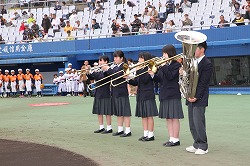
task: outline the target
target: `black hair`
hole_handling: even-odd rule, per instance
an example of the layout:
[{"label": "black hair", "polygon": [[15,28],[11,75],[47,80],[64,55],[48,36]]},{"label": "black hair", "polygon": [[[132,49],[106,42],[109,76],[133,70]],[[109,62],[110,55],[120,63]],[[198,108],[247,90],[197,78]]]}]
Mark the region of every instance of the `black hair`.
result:
[{"label": "black hair", "polygon": [[127,61],[128,63],[128,61],[132,62],[134,61],[130,58],[128,58]]},{"label": "black hair", "polygon": [[205,40],[204,42],[198,44],[199,49],[200,48],[204,48],[204,52],[205,52],[207,48],[207,44]]},{"label": "black hair", "polygon": [[56,74],[54,74],[54,76],[59,76]]},{"label": "black hair", "polygon": [[96,19],[92,19],[92,20],[96,22]]},{"label": "black hair", "polygon": [[172,25],[175,25],[174,21],[172,20],[169,21],[172,22]]},{"label": "black hair", "polygon": [[162,49],[162,53],[167,53],[169,58],[173,57],[173,56],[177,55],[177,53],[175,47],[172,45],[171,44],[164,46]]},{"label": "black hair", "polygon": [[102,60],[107,62],[108,63],[109,63],[109,59],[108,56],[104,55],[103,55],[99,57],[99,60]]},{"label": "black hair", "polygon": [[118,57],[123,58],[123,62],[127,61],[126,60],[123,52],[124,51],[118,50],[114,52],[113,55],[114,57]]},{"label": "black hair", "polygon": [[146,61],[150,59],[152,59],[152,55],[148,52],[140,52],[138,56],[139,58],[143,58],[145,62]]}]

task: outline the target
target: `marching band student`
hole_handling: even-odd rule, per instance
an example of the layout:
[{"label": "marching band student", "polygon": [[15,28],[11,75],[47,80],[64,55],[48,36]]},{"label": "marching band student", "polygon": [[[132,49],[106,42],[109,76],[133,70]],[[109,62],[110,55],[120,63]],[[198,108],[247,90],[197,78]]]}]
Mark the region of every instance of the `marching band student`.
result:
[{"label": "marching band student", "polygon": [[[153,141],[154,139],[154,121],[153,117],[158,115],[158,112],[155,99],[154,88],[154,81],[152,76],[148,73],[142,75],[137,77],[134,80],[130,79],[128,83],[134,86],[138,86],[137,91],[137,95],[136,112],[135,116],[140,117],[142,118],[142,122],[144,131],[144,135],[140,138],[139,137],[139,141]],[[147,52],[142,52],[139,54],[139,58],[138,62],[141,63],[148,60],[152,58],[151,54]],[[136,71],[136,75],[138,75],[144,72],[148,71],[148,67],[146,67],[140,69]]]},{"label": "marching band student", "polygon": [[20,93],[20,98],[23,98],[24,96],[25,89],[25,85],[24,81],[25,77],[24,79],[25,75],[22,73],[22,69],[18,69],[17,79],[18,81],[18,85]]},{"label": "marching band student", "polygon": [[16,84],[17,86],[17,76],[15,75],[15,71],[13,70],[11,70],[10,80],[11,86],[11,90],[13,97],[16,97],[17,91]]},{"label": "marching band student", "polygon": [[66,94],[66,86],[65,82],[66,80],[63,74],[63,71],[61,71],[59,72],[58,83],[58,95],[60,95],[65,96]]},{"label": "marching band student", "polygon": [[5,75],[3,76],[5,91],[6,97],[10,97],[10,87],[11,89],[10,84],[10,79],[9,70],[5,70]]},{"label": "marching band student", "polygon": [[3,90],[4,83],[3,80],[3,76],[1,68],[0,71],[0,96],[2,99],[4,91]]},{"label": "marching band student", "polygon": [[[100,133],[105,134],[112,133],[113,131],[111,125],[111,117],[113,114],[111,107],[110,88],[110,84],[106,84],[106,85],[100,87],[95,90],[94,101],[93,105],[93,109],[92,113],[98,115],[99,129],[93,132],[96,133]],[[101,79],[105,78],[103,71],[100,71],[96,69],[97,70],[90,71],[91,73],[87,76],[90,78],[92,78],[97,81]],[[110,59],[106,56],[100,56],[99,59],[99,64],[100,66],[106,64],[108,64],[109,60]],[[110,78],[108,78],[98,82],[95,84],[98,86],[108,81],[110,81]],[[103,122],[103,115],[107,116],[106,117],[106,120],[107,126],[106,130],[105,130]]]},{"label": "marching band student", "polygon": [[28,97],[31,97],[32,93],[32,82],[33,76],[30,72],[30,69],[26,69],[25,80],[25,84],[28,95]]},{"label": "marching band student", "polygon": [[[181,99],[181,95],[178,82],[179,80],[179,69],[181,66],[181,64],[174,60],[170,61],[172,62],[167,62],[163,64],[162,65],[159,69],[158,73],[154,75],[152,71],[149,71],[150,74],[156,78],[154,79],[160,83],[160,92],[159,97],[160,103],[159,114],[159,118],[164,119],[166,119],[167,126],[170,139],[165,143],[162,145],[168,147],[176,146],[180,145],[179,137],[180,125],[179,119],[185,118],[184,117],[182,107]],[[162,48],[163,57],[167,59],[172,57],[176,55],[176,50],[174,46],[172,45],[167,45]]]},{"label": "marching band student", "polygon": [[36,73],[34,76],[35,84],[37,95],[36,97],[41,97],[41,88],[42,80],[44,79],[42,75],[42,74],[39,73],[39,69],[35,69],[35,73]]},{"label": "marching band student", "polygon": [[[115,116],[117,116],[118,127],[118,131],[115,133],[113,133],[113,136],[127,137],[132,135],[130,128],[130,120],[131,112],[130,103],[128,95],[127,83],[126,82],[116,87],[111,87],[111,102],[112,110]],[[123,65],[125,61],[125,57],[123,52],[119,50],[113,53],[114,57],[114,63],[116,64],[110,67],[108,66],[103,66],[102,69],[107,72],[105,74],[110,75],[122,70],[123,70]],[[123,72],[121,72],[118,74],[113,75],[111,79],[114,79],[118,77],[123,75]],[[125,81],[125,78],[122,78],[115,81],[114,80],[114,84],[120,83],[121,81]],[[123,124],[125,123],[126,129],[124,133],[123,129]]]}]

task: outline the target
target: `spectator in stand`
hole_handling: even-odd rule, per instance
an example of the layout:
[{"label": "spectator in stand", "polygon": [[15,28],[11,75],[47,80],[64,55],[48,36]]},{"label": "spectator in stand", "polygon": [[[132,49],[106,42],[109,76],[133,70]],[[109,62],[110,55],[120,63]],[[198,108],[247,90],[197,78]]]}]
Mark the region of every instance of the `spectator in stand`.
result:
[{"label": "spectator in stand", "polygon": [[187,0],[184,0],[182,4],[181,3],[181,8],[184,10],[188,8],[191,8],[192,5],[190,4],[192,3]]},{"label": "spectator in stand", "polygon": [[122,14],[120,10],[117,11],[116,19],[124,19],[125,17],[123,13]]},{"label": "spectator in stand", "polygon": [[23,20],[19,28],[19,32],[21,32],[25,30],[25,22]]},{"label": "spectator in stand", "polygon": [[220,24],[216,27],[219,28],[229,27],[230,25],[228,21],[227,22],[222,14],[220,17],[220,20],[218,24]]},{"label": "spectator in stand", "polygon": [[117,32],[120,26],[117,22],[117,20],[115,19],[112,20],[111,28],[113,32],[113,34],[116,34],[114,32]]},{"label": "spectator in stand", "polygon": [[[134,14],[134,18],[135,20],[129,24],[132,26],[132,32],[138,32],[142,22],[141,21],[138,17],[138,15],[136,14]],[[135,33],[132,34],[135,35]]]},{"label": "spectator in stand", "polygon": [[42,22],[41,26],[42,26],[44,30],[44,33],[48,34],[46,33],[48,33],[48,29],[51,28],[52,24],[51,26],[51,22],[47,15],[48,14],[45,14],[43,19]]},{"label": "spectator in stand", "polygon": [[122,33],[126,33],[121,35],[123,36],[127,36],[130,35],[130,31],[129,27],[125,21],[126,20],[122,20],[120,28],[120,30]]},{"label": "spectator in stand", "polygon": [[2,6],[1,12],[2,16],[3,14],[7,14],[7,10],[3,7],[5,6]]},{"label": "spectator in stand", "polygon": [[151,16],[149,21],[147,25],[147,29],[149,30],[152,29],[156,29],[156,25],[155,18],[152,16]]},{"label": "spectator in stand", "polygon": [[244,12],[242,8],[241,8],[239,3],[237,1],[234,5],[234,10],[233,11],[236,16],[236,13],[240,13],[242,15]]},{"label": "spectator in stand", "polygon": [[139,30],[139,34],[144,35],[144,34],[148,34],[148,29],[146,28],[144,23],[141,23],[141,26]]},{"label": "spectator in stand", "polygon": [[96,8],[94,14],[96,14],[100,13],[104,10],[103,6],[102,6],[100,1],[97,1]]},{"label": "spectator in stand", "polygon": [[171,21],[167,21],[164,23],[164,27],[163,28],[165,33],[172,32],[175,30],[175,24],[173,20],[169,20]]},{"label": "spectator in stand", "polygon": [[89,7],[89,11],[92,11],[96,9],[95,4],[94,2],[91,2]]},{"label": "spectator in stand", "polygon": [[60,28],[64,28],[66,25],[66,23],[65,23],[63,18],[60,18],[60,26],[59,24]]},{"label": "spectator in stand", "polygon": [[248,5],[249,7],[250,5],[250,0],[246,0],[246,2],[242,5],[242,9],[246,11],[248,10],[246,9]]},{"label": "spectator in stand", "polygon": [[62,7],[59,2],[60,1],[57,1],[54,8],[55,11],[63,9],[62,8]]},{"label": "spectator in stand", "polygon": [[248,19],[250,21],[250,0],[247,0],[247,1],[249,5],[249,6],[246,6],[246,12],[244,16],[244,19]]},{"label": "spectator in stand", "polygon": [[10,19],[13,20],[20,20],[21,18],[22,17],[18,14],[19,13],[15,11],[14,13],[14,17]]},{"label": "spectator in stand", "polygon": [[39,26],[34,19],[33,24],[31,27],[31,31],[32,29],[33,34],[38,34],[39,30]]},{"label": "spectator in stand", "polygon": [[123,3],[122,0],[115,0],[115,1],[114,5],[118,5]]},{"label": "spectator in stand", "polygon": [[71,31],[69,30],[66,32],[68,36],[67,36],[66,40],[74,40],[74,38],[71,34]]},{"label": "spectator in stand", "polygon": [[66,21],[66,26],[64,28],[64,32],[66,32],[71,31],[69,32],[73,31],[73,27],[70,25],[70,21]]},{"label": "spectator in stand", "polygon": [[236,13],[236,16],[232,22],[233,23],[234,23],[238,26],[245,25],[244,20],[244,19],[241,15],[240,13]]},{"label": "spectator in stand", "polygon": [[35,19],[34,20],[34,16],[33,13],[30,13],[30,16],[28,20],[27,21],[28,24],[32,23]]},{"label": "spectator in stand", "polygon": [[22,19],[28,19],[29,17],[27,12],[25,11],[23,11],[22,14]]},{"label": "spectator in stand", "polygon": [[91,30],[90,29],[88,25],[89,24],[85,24],[84,31],[85,36],[87,33],[87,31]]},{"label": "spectator in stand", "polygon": [[183,10],[179,4],[178,2],[175,7],[175,13],[183,13]]},{"label": "spectator in stand", "polygon": [[160,18],[156,18],[156,27],[157,33],[162,33],[163,28],[163,24],[161,23]]},{"label": "spectator in stand", "polygon": [[84,30],[84,27],[81,25],[80,20],[77,20],[75,23],[74,27],[73,25],[73,30],[75,31]]},{"label": "spectator in stand", "polygon": [[76,10],[72,10],[72,13],[69,18],[70,21],[75,22],[78,18],[77,19],[77,14]]},{"label": "spectator in stand", "polygon": [[127,5],[130,7],[132,7],[136,6],[134,2],[131,1],[127,1]]},{"label": "spectator in stand", "polygon": [[56,14],[52,14],[52,19],[51,24],[53,29],[53,33],[58,32],[60,31],[60,27],[59,24],[60,26],[60,21],[56,16]]},{"label": "spectator in stand", "polygon": [[158,16],[158,12],[155,7],[156,6],[152,6],[152,10],[150,11],[149,16],[153,16],[155,18],[159,17]]},{"label": "spectator in stand", "polygon": [[168,15],[170,13],[174,13],[174,10],[175,6],[173,1],[172,0],[168,0],[165,5],[166,7],[166,15]]},{"label": "spectator in stand", "polygon": [[61,9],[63,10],[67,9],[67,6],[65,1],[63,1],[62,4]]},{"label": "spectator in stand", "polygon": [[100,29],[100,27],[99,23],[96,22],[96,19],[92,19],[92,27],[93,31],[95,29]]},{"label": "spectator in stand", "polygon": [[150,1],[147,1],[147,4],[145,8],[152,8],[154,6],[152,6]]},{"label": "spectator in stand", "polygon": [[2,15],[0,15],[0,19],[1,23],[2,26],[6,24],[7,22],[5,18],[4,19]]},{"label": "spectator in stand", "polygon": [[145,10],[143,12],[142,17],[146,16],[150,16],[150,13],[148,7],[145,7]]},{"label": "spectator in stand", "polygon": [[26,23],[25,25],[25,29],[23,33],[23,42],[31,42],[29,41],[31,38],[31,36],[33,36],[32,30],[29,28],[29,24]]},{"label": "spectator in stand", "polygon": [[237,3],[237,1],[235,0],[231,0],[231,2],[229,2],[229,7],[234,7],[235,3]]},{"label": "spectator in stand", "polygon": [[2,35],[0,35],[0,44],[5,44],[5,41],[2,37]]},{"label": "spectator in stand", "polygon": [[192,26],[193,24],[192,20],[190,19],[188,14],[185,14],[184,16],[184,20],[182,20],[182,24],[183,28],[185,26]]}]

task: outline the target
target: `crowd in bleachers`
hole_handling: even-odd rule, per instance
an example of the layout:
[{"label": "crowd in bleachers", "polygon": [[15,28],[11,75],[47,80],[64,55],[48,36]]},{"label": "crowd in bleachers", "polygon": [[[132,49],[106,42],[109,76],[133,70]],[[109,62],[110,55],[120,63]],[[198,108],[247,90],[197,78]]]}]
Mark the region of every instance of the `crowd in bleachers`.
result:
[{"label": "crowd in bleachers", "polygon": [[6,43],[4,40],[8,43],[15,43],[16,41],[29,42],[52,41],[67,40],[97,38],[144,34],[165,33],[182,30],[194,29],[194,30],[214,28],[219,28],[236,25],[245,25],[244,18],[249,20],[250,0],[243,0],[239,1],[233,0],[199,0],[201,1],[193,0],[142,0],[138,1],[134,0],[85,0],[88,6],[82,11],[77,11],[74,5],[69,6],[64,2],[57,2],[51,7],[37,8],[33,8],[28,11],[19,9],[15,10],[7,10],[2,6],[0,18],[1,24],[0,34],[2,34],[0,43]]}]

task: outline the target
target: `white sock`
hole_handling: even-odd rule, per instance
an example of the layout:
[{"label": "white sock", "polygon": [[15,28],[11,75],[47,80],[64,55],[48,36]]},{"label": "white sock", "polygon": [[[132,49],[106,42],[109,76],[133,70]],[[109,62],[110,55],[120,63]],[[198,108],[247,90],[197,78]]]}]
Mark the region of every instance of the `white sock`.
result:
[{"label": "white sock", "polygon": [[172,142],[173,142],[174,138],[175,137],[170,137],[169,141]]},{"label": "white sock", "polygon": [[172,142],[175,143],[179,141],[179,138],[173,138]]},{"label": "white sock", "polygon": [[148,130],[144,130],[144,137],[147,137],[148,135]]},{"label": "white sock", "polygon": [[112,128],[112,126],[111,125],[107,125],[107,131],[111,130]]},{"label": "white sock", "polygon": [[130,129],[130,127],[126,127],[125,134],[127,134],[131,132]]},{"label": "white sock", "polygon": [[154,132],[152,131],[151,133],[149,130],[148,134],[148,138],[150,138],[154,136]]},{"label": "white sock", "polygon": [[123,130],[123,126],[118,126],[118,132],[122,132]]},{"label": "white sock", "polygon": [[100,130],[104,128],[104,125],[100,125]]}]

